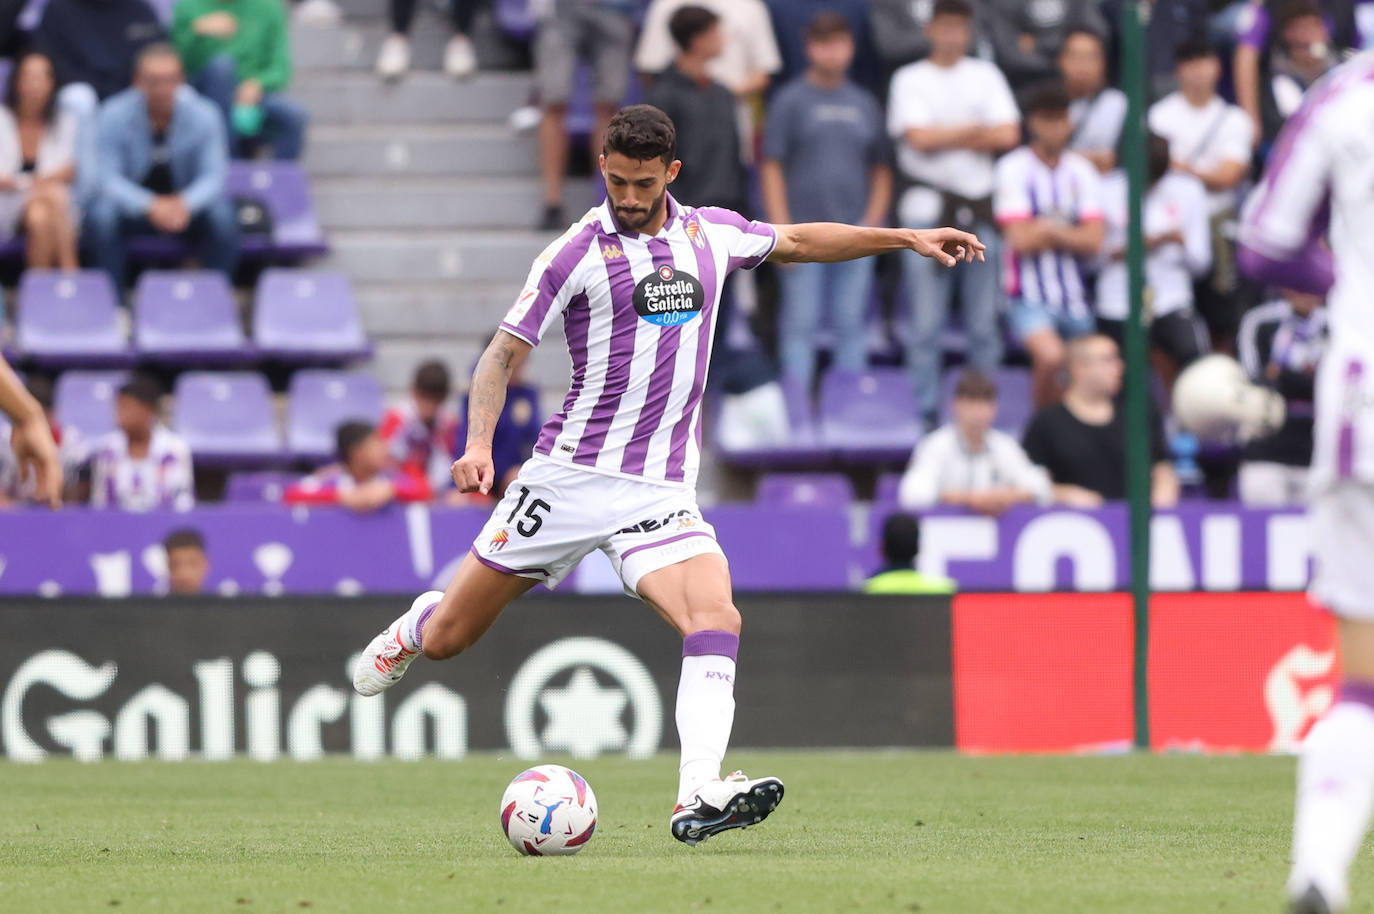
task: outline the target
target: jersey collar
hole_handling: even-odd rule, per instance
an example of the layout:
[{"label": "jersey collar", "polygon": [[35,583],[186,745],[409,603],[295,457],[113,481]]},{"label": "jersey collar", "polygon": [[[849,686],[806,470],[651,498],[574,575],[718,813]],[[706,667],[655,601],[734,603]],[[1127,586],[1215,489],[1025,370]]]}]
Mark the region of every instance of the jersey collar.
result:
[{"label": "jersey collar", "polygon": [[663,227],[658,236],[650,236],[640,233],[622,230],[615,219],[609,198],[604,201],[598,209],[600,223],[603,231],[607,234],[624,235],[642,240],[648,240],[652,237],[666,237],[671,231],[683,218],[683,212],[681,207],[670,193],[666,193],[666,204],[668,215]]}]

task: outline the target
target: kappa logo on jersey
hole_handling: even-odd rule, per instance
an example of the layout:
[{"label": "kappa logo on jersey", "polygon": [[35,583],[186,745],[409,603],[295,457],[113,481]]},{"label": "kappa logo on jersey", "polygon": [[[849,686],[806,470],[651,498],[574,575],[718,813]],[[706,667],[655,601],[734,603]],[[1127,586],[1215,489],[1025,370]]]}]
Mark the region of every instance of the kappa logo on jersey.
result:
[{"label": "kappa logo on jersey", "polygon": [[493,536],[489,544],[489,549],[494,552],[499,551],[507,545],[510,539],[508,530],[502,529]]},{"label": "kappa logo on jersey", "polygon": [[601,248],[603,259],[607,261],[614,260],[624,257],[624,252],[619,246],[612,244],[608,244]]},{"label": "kappa logo on jersey", "polygon": [[627,534],[657,531],[671,526],[676,519],[679,529],[696,526],[698,519],[691,509],[682,509],[677,512],[669,515],[662,519],[649,519],[617,531],[617,534]]},{"label": "kappa logo on jersey", "polygon": [[665,264],[637,284],[633,297],[634,310],[642,319],[661,327],[671,327],[680,325],[698,317],[705,303],[705,290],[699,280],[690,274]]},{"label": "kappa logo on jersey", "polygon": [[700,224],[695,219],[686,223],[685,231],[690,241],[697,249],[705,249],[705,240],[703,236]]}]

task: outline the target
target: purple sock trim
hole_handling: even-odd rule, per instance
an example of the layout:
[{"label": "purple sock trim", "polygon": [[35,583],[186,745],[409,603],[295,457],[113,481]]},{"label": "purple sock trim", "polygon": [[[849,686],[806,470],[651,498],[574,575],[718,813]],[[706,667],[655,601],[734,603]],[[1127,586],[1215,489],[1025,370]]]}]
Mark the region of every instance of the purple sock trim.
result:
[{"label": "purple sock trim", "polygon": [[422,650],[422,636],[423,628],[428,619],[433,613],[437,607],[438,600],[423,611],[417,621],[415,627],[415,642],[417,650]]},{"label": "purple sock trim", "polygon": [[1342,680],[1337,702],[1361,704],[1374,709],[1374,683],[1351,680]]},{"label": "purple sock trim", "polygon": [[739,635],[719,630],[704,630],[687,635],[683,643],[683,657],[713,655],[724,656],[736,661],[739,644]]}]

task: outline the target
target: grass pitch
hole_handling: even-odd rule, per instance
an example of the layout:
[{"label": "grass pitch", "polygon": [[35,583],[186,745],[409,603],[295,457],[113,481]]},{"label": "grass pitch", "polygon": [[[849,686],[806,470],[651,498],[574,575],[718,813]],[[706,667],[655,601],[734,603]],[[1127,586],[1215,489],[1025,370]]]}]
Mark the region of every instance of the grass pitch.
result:
[{"label": "grass pitch", "polygon": [[[637,763],[615,758],[573,765],[590,780],[601,806],[598,832],[581,854],[570,858],[520,858],[499,830],[497,803],[508,779],[526,766],[516,759],[480,755],[457,763],[360,763],[337,758],[318,763],[0,764],[0,911],[11,912],[536,912],[927,912],[1279,912],[1290,830],[1293,760],[1284,758],[1163,756],[967,758],[945,753],[733,753],[727,763],[784,778],[787,798],[766,824],[687,848],[672,840],[667,828],[676,758]],[[1374,867],[1366,865],[1355,885],[1358,911],[1374,911]]]}]

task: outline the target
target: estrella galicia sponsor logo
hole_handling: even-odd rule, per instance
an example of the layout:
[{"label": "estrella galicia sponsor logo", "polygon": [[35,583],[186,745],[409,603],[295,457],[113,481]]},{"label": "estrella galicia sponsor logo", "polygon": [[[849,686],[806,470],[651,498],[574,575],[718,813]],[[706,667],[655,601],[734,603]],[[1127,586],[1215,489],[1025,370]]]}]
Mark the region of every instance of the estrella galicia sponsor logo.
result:
[{"label": "estrella galicia sponsor logo", "polygon": [[705,290],[696,277],[667,265],[663,265],[639,282],[634,291],[633,301],[636,312],[644,320],[662,327],[671,327],[683,324],[699,316],[705,301]]}]

